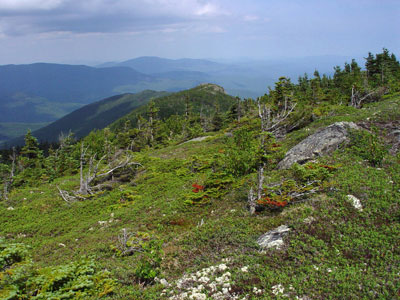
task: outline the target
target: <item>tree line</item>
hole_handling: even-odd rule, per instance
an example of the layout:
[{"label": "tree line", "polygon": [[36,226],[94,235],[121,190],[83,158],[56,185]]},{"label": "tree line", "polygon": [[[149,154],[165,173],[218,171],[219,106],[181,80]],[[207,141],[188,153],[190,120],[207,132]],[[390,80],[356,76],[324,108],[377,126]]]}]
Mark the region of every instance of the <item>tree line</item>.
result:
[{"label": "tree line", "polygon": [[[182,93],[183,109],[179,113],[165,114],[167,106],[152,101],[134,117],[133,123],[130,119],[121,119],[117,126],[93,131],[87,136],[79,141],[75,139],[72,133],[60,136],[58,143],[39,143],[29,130],[25,136],[25,146],[2,150],[0,158],[0,170],[1,198],[7,200],[11,189],[21,186],[32,186],[51,181],[62,176],[82,173],[85,168],[94,171],[95,165],[103,165],[103,173],[109,171],[125,160],[129,153],[176,144],[208,133],[225,129],[234,130],[235,126],[248,123],[252,130],[256,130],[258,138],[256,161],[252,163],[254,168],[258,168],[261,183],[263,170],[268,161],[268,156],[275,138],[302,127],[325,114],[334,106],[349,106],[360,108],[367,103],[378,101],[386,94],[400,92],[400,64],[395,55],[384,48],[381,53],[375,54],[369,53],[365,60],[364,69],[355,60],[334,68],[333,76],[321,75],[316,70],[311,78],[306,74],[299,77],[296,84],[286,77],[281,77],[265,95],[256,99],[241,99],[237,97],[228,109],[221,109],[219,102],[215,101],[212,110],[204,108],[202,104],[195,101],[189,93]],[[238,147],[245,140],[237,138]],[[130,165],[133,161],[126,161],[125,166]],[[100,168],[92,176],[97,177]]]}]

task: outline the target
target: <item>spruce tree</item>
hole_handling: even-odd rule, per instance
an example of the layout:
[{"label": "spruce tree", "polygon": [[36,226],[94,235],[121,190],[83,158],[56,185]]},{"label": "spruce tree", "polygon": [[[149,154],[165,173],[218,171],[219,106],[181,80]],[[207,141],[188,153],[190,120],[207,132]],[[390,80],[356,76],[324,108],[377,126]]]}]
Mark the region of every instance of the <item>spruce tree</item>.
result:
[{"label": "spruce tree", "polygon": [[42,179],[44,180],[47,178],[42,178],[42,175],[45,175],[44,170],[44,160],[42,151],[39,148],[39,144],[36,138],[32,136],[31,132],[29,129],[25,137],[25,146],[21,150],[18,163],[19,167],[21,171],[17,177],[16,182],[17,185],[22,184],[34,185],[39,184]]}]

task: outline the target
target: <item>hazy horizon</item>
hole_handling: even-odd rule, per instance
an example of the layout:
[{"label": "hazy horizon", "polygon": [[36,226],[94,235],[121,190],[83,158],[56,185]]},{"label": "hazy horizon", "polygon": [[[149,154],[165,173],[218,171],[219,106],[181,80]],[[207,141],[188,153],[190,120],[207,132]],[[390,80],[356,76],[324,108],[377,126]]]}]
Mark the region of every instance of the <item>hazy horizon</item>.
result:
[{"label": "hazy horizon", "polygon": [[351,1],[339,0],[334,1],[268,0],[231,1],[225,0],[104,0],[79,1],[75,0],[0,0],[0,64],[24,64],[38,62],[81,64],[93,65],[111,61],[122,61],[143,56],[154,56],[172,59],[185,58],[236,61],[245,58],[252,60],[265,60],[327,55],[353,57],[365,57],[369,51],[374,53],[379,52],[384,47],[398,55],[400,51],[400,40],[397,31],[400,26],[400,3],[394,0],[355,0]]},{"label": "hazy horizon", "polygon": [[346,62],[350,59],[355,59],[363,65],[363,61],[367,54],[367,53],[363,55],[352,56],[348,55],[326,55],[304,56],[295,56],[279,57],[279,56],[267,58],[262,58],[240,57],[229,59],[225,58],[199,57],[201,58],[185,57],[173,58],[167,57],[146,55],[117,60],[100,61],[80,60],[74,60],[74,59],[63,61],[34,61],[19,63],[0,64],[1,65],[25,65],[39,63],[58,64],[81,65],[96,67],[109,63],[114,63],[119,64],[131,60],[148,57],[151,58],[157,58],[171,60],[180,60],[184,59],[203,60],[223,64],[231,65],[237,64],[237,65],[249,63],[275,63],[300,60],[327,59],[328,62],[330,58],[336,59],[342,59],[339,64],[341,65]]}]

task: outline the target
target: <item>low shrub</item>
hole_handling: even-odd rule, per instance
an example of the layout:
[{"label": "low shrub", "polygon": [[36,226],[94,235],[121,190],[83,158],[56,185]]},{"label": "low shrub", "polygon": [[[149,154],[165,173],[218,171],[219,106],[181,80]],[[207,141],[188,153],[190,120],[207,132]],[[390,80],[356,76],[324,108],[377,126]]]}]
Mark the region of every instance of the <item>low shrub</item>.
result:
[{"label": "low shrub", "polygon": [[44,300],[53,299],[100,299],[108,295],[112,294],[116,286],[115,280],[111,279],[109,271],[98,271],[94,258],[83,258],[79,261],[64,265],[41,268],[36,268],[28,253],[28,247],[23,244],[6,243],[5,241],[0,241],[0,261],[1,265],[0,278],[0,298],[5,300],[26,299]]},{"label": "low shrub", "polygon": [[381,138],[375,134],[364,130],[352,130],[350,133],[350,139],[349,150],[354,154],[366,160],[373,166],[381,166],[382,163],[385,157],[388,153],[388,147],[384,145],[384,144]]},{"label": "low shrub", "polygon": [[151,283],[160,273],[160,269],[163,253],[162,249],[163,241],[145,232],[138,232],[134,234],[129,233],[126,229],[123,229],[123,233],[118,238],[118,245],[111,245],[110,248],[115,252],[117,256],[134,256],[137,262],[134,268],[134,273],[138,281],[138,282]]}]

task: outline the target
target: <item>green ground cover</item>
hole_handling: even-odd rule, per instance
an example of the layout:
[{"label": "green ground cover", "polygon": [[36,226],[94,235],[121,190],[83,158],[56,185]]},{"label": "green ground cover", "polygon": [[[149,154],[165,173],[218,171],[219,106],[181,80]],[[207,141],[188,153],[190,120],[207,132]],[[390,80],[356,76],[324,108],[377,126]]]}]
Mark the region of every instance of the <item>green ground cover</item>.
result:
[{"label": "green ground cover", "polygon": [[[231,293],[238,295],[238,299],[356,299],[394,299],[399,296],[400,249],[400,156],[389,152],[385,132],[377,125],[400,119],[400,99],[397,94],[380,102],[368,104],[362,109],[339,106],[329,108],[327,114],[303,128],[292,132],[279,142],[285,151],[318,129],[338,121],[364,122],[376,128],[373,136],[354,136],[350,145],[337,150],[333,155],[319,159],[319,163],[337,168],[326,176],[324,189],[305,201],[276,210],[263,210],[252,216],[247,210],[247,193],[256,176],[253,169],[246,174],[235,176],[212,172],[225,159],[231,145],[226,135],[232,128],[214,133],[204,141],[175,144],[159,149],[149,149],[133,154],[135,161],[142,163],[130,181],[116,185],[110,190],[98,193],[84,201],[67,203],[60,198],[57,188],[72,190],[79,187],[79,174],[58,178],[52,182],[33,187],[23,187],[13,190],[8,200],[0,203],[0,234],[4,239],[0,251],[22,243],[29,246],[28,252],[34,263],[33,272],[38,286],[40,274],[58,272],[82,282],[96,284],[96,293],[81,294],[87,299],[106,297],[113,299],[161,299],[180,294],[182,290],[174,283],[186,274],[225,262],[230,278]],[[282,249],[261,250],[256,241],[260,235],[283,224],[291,228]],[[300,181],[298,169],[278,170],[271,168],[266,174],[266,184],[288,179]],[[119,240],[124,229],[130,233],[130,243],[140,245],[140,250],[129,256],[121,256],[117,250],[125,247]],[[159,283],[146,284],[146,276],[152,277],[167,279],[171,286],[166,287]],[[359,211],[353,207],[346,195],[353,195],[360,199],[363,209]],[[48,288],[52,294],[46,299],[56,299],[61,293],[57,288]],[[83,261],[84,271],[78,272],[72,262]],[[0,279],[18,276],[1,269]],[[193,185],[210,187],[197,193]],[[305,168],[301,176],[314,176]],[[77,294],[71,295],[69,299],[78,299]],[[85,292],[85,286],[76,289]],[[93,262],[83,257],[93,257]],[[23,258],[14,262],[20,264]]]}]

